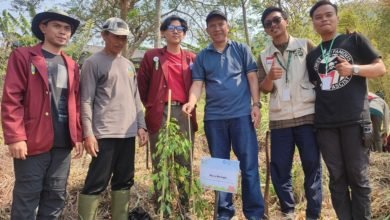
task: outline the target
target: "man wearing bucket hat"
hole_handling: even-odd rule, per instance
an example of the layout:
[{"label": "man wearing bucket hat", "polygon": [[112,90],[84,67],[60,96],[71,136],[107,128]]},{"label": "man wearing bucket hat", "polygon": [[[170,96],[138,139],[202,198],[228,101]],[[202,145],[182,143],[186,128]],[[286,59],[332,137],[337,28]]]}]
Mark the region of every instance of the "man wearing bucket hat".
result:
[{"label": "man wearing bucket hat", "polygon": [[145,144],[148,139],[141,100],[139,95],[134,65],[130,61],[121,55],[121,51],[125,47],[129,31],[127,23],[119,18],[113,17],[104,22],[101,35],[105,43],[104,49],[88,58],[83,64],[81,78],[81,115],[83,127],[84,143],[84,148],[92,157],[85,183],[79,198],[78,211],[80,220],[94,220],[96,216],[100,193],[104,191],[111,179],[111,211],[113,220],[128,219],[129,192],[134,180],[135,135],[139,136],[141,145]]},{"label": "man wearing bucket hat", "polygon": [[64,206],[66,194],[66,185],[69,172],[72,146],[76,149],[76,157],[80,157],[83,151],[82,144],[82,132],[80,120],[79,87],[79,71],[76,62],[63,53],[62,49],[67,43],[78,27],[79,21],[60,11],[48,11],[37,14],[32,21],[32,33],[43,42],[31,47],[23,47],[15,49],[10,56],[8,63],[1,106],[2,123],[5,142],[8,146],[10,155],[14,160],[15,183],[12,202],[11,219],[58,219]]}]

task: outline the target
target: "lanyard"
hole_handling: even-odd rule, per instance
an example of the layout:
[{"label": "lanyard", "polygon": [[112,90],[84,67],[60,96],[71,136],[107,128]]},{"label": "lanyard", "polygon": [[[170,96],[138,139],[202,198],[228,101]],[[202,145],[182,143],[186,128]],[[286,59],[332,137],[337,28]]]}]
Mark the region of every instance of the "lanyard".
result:
[{"label": "lanyard", "polygon": [[287,64],[285,67],[282,63],[278,57],[276,53],[275,55],[280,66],[285,70],[286,74],[286,83],[287,85],[289,81],[288,78],[288,70],[291,62],[291,58],[292,52],[290,51],[287,52],[289,53],[288,56]]},{"label": "lanyard", "polygon": [[323,58],[325,59],[325,75],[329,74],[328,73],[328,63],[330,55],[333,45],[334,42],[338,35],[337,35],[332,39],[331,44],[328,51],[326,52],[324,51],[323,46],[323,41],[320,45],[321,50]]}]

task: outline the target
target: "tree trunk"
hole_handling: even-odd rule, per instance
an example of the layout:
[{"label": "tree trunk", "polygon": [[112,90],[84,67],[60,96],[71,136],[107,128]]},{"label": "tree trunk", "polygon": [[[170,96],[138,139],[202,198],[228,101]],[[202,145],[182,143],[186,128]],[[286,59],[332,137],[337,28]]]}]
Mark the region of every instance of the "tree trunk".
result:
[{"label": "tree trunk", "polygon": [[161,21],[161,0],[156,0],[156,9],[155,22],[155,26],[154,33],[155,31],[154,44],[154,48],[158,48],[161,47],[161,40],[160,29],[159,29]]},{"label": "tree trunk", "polygon": [[242,11],[243,15],[243,22],[245,35],[246,43],[249,47],[251,46],[250,43],[249,35],[248,30],[247,20],[246,9],[246,4],[247,0],[241,0]]},{"label": "tree trunk", "polygon": [[[120,18],[126,22],[127,22],[127,15],[129,11],[129,4],[128,0],[120,0]],[[122,55],[127,58],[131,58],[129,57],[128,56],[128,42],[126,42],[126,44],[124,48],[122,50]]]}]

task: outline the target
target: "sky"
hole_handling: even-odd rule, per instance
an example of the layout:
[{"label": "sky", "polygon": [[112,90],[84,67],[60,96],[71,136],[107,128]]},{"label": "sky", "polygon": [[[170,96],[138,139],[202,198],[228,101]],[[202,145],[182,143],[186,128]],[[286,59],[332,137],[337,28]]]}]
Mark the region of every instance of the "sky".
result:
[{"label": "sky", "polygon": [[9,0],[0,0],[0,9],[1,13],[4,9],[9,9],[10,7],[10,5],[11,1]]},{"label": "sky", "polygon": [[[64,3],[68,0],[43,0],[43,3],[41,3],[39,8],[35,11],[38,13],[52,8],[59,5],[59,3]],[[16,16],[18,15],[18,12],[13,9],[12,10],[11,4],[12,0],[0,0],[0,12],[1,14],[4,9],[7,10],[9,10],[10,13]],[[91,39],[92,40],[88,43],[90,44],[95,45],[102,45],[102,41],[101,40]],[[28,14],[29,13],[25,12],[23,14],[26,18],[31,19]]]},{"label": "sky", "polygon": [[[49,0],[44,0],[41,6],[37,12],[40,12],[42,10],[49,9],[54,5],[62,2],[66,2],[63,0],[53,0],[47,1]],[[12,9],[11,4],[12,0],[0,0],[0,12],[1,12],[5,9],[10,11],[12,14],[16,14],[17,12],[13,10],[9,10],[11,9]]]}]

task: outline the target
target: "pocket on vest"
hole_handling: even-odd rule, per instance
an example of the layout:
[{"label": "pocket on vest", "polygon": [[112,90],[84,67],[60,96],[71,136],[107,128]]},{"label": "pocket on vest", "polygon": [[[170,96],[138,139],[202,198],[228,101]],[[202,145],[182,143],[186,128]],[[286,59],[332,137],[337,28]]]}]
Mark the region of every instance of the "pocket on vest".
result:
[{"label": "pocket on vest", "polygon": [[282,111],[281,110],[280,98],[279,95],[277,91],[276,91],[269,96],[271,96],[270,99],[269,110],[272,112]]},{"label": "pocket on vest", "polygon": [[300,84],[301,88],[300,92],[301,100],[304,102],[314,102],[315,100],[315,89],[314,91],[315,86],[312,83],[308,82],[304,82]]}]

